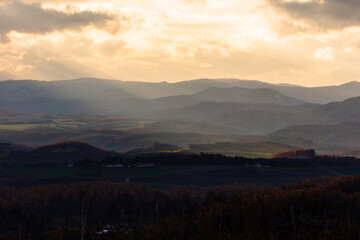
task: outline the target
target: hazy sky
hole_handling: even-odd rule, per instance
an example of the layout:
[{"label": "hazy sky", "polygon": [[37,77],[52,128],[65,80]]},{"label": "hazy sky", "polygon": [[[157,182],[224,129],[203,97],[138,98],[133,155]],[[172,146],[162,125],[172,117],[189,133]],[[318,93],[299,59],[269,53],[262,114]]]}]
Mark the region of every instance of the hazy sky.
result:
[{"label": "hazy sky", "polygon": [[284,82],[309,86],[337,84],[360,79],[360,0],[184,0],[73,0],[69,1],[49,0],[0,0],[0,80],[9,79],[38,79],[42,80],[67,79],[87,76],[125,80],[148,81],[165,81],[172,82],[200,78],[230,78],[253,79],[277,83]]}]

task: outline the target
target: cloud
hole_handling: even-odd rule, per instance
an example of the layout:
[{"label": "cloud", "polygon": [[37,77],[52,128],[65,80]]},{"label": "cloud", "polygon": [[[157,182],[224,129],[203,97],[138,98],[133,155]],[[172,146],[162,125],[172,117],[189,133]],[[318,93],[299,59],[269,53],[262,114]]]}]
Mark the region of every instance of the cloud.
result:
[{"label": "cloud", "polygon": [[250,1],[228,0],[173,0],[170,5],[163,0],[73,0],[69,1],[49,0],[0,0],[0,79],[44,79],[49,80],[74,78],[88,76],[136,81],[175,81],[206,77],[212,78],[233,77],[310,85],[327,85],[353,80],[360,76],[360,70],[357,65],[360,59],[360,27],[345,27],[357,25],[357,2],[327,0],[254,0]]},{"label": "cloud", "polygon": [[16,0],[14,1],[4,1],[0,6],[0,35],[0,39],[3,43],[8,40],[6,36],[9,32],[14,31],[25,33],[35,33],[40,34],[68,29],[77,30],[90,25],[94,25],[101,28],[106,22],[113,19],[113,16],[104,13],[100,13],[89,11],[83,11],[71,13],[67,13],[50,9],[43,9],[40,4],[35,3],[33,4],[26,4]]},{"label": "cloud", "polygon": [[312,24],[312,27],[316,27],[323,30],[334,29],[339,29],[351,26],[360,26],[360,1],[356,0],[309,0],[305,1],[295,0],[290,1],[278,0],[267,0],[267,2],[275,8],[287,13],[294,20],[300,20],[308,22]]},{"label": "cloud", "polygon": [[281,11],[286,12],[289,16],[295,20],[302,20],[306,22],[311,23],[313,28],[316,27],[318,30],[339,29],[352,26],[360,26],[360,1],[356,0],[310,0],[304,1],[294,0],[290,1],[278,0],[268,0],[268,3]]},{"label": "cloud", "polygon": [[206,0],[182,0],[182,2],[190,4],[196,3],[205,4],[206,2]]},{"label": "cloud", "polygon": [[326,47],[322,49],[316,49],[314,53],[314,57],[318,59],[325,60],[332,60],[334,57],[334,52],[333,48],[332,48],[328,46],[329,47]]}]

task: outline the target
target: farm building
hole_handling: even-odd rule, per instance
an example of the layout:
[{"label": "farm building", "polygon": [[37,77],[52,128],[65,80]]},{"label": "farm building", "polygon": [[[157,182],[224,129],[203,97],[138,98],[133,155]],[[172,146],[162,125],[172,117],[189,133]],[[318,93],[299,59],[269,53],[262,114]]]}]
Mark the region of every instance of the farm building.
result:
[{"label": "farm building", "polygon": [[137,165],[135,166],[140,167],[153,167],[156,165],[153,163],[137,163]]},{"label": "farm building", "polygon": [[109,164],[105,166],[108,168],[119,168],[124,166],[121,164]]}]

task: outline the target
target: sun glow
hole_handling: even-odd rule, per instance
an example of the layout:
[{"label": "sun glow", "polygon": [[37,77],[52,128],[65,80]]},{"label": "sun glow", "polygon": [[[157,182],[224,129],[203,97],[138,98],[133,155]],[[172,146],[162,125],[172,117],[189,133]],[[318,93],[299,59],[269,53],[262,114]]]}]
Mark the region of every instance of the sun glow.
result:
[{"label": "sun glow", "polygon": [[[104,76],[119,79],[147,81],[175,81],[203,77],[214,77],[235,76],[273,82],[290,81],[295,84],[310,76],[318,80],[309,82],[310,85],[322,85],[325,81],[342,82],[349,80],[330,76],[330,72],[354,65],[359,55],[358,38],[359,26],[323,31],[311,30],[312,24],[301,19],[296,19],[276,9],[269,0],[244,1],[232,0],[228,1],[210,0],[173,0],[170,6],[168,1],[162,0],[145,1],[140,0],[107,1],[99,0],[95,1],[81,0],[67,1],[41,0],[20,0],[16,2],[8,1],[0,5],[0,11],[20,13],[26,9],[36,15],[40,25],[18,25],[21,20],[17,15],[12,22],[12,15],[4,15],[9,24],[0,31],[0,52],[6,52],[2,57],[7,66],[0,69],[0,79],[15,78],[23,78],[60,79],[66,76],[58,73],[67,72],[66,77]],[[59,70],[56,75],[44,70],[50,66]],[[351,80],[360,74],[360,70],[355,68],[350,71],[355,74]],[[317,69],[330,69],[326,74]],[[13,57],[8,57],[10,50]],[[53,19],[46,24],[49,17]],[[313,67],[316,62],[317,68]],[[145,73],[139,74],[140,70]]]}]

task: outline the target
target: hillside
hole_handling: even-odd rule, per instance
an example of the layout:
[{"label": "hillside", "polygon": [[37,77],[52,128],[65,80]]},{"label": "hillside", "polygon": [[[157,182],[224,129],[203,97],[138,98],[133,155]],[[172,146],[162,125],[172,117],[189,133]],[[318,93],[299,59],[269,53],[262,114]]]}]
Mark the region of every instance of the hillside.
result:
[{"label": "hillside", "polygon": [[301,99],[308,102],[324,104],[331,102],[340,101],[350,98],[359,96],[360,90],[360,82],[354,81],[337,86],[310,87],[292,86],[270,86],[269,88],[273,89],[280,92],[285,95],[294,97],[295,98]]},{"label": "hillside", "polygon": [[297,147],[286,144],[284,144],[273,142],[218,142],[220,143],[208,144],[190,144],[189,147],[191,150],[204,151],[213,151],[236,152],[248,152],[269,153],[273,153],[277,152],[282,151],[297,149]]},{"label": "hillside", "polygon": [[274,138],[280,138],[297,139],[310,140],[318,143],[331,145],[335,145],[353,148],[356,148],[360,146],[360,123],[355,123],[345,122],[340,124],[330,125],[306,125],[292,126],[272,133],[266,136]]},{"label": "hillside", "polygon": [[154,115],[165,118],[180,118],[204,122],[236,128],[247,134],[265,134],[296,124],[301,124],[312,123],[313,121],[312,117],[304,114],[300,115],[299,112],[311,109],[318,105],[306,104],[295,106],[287,106],[275,104],[256,104],[234,103],[228,102],[224,103],[206,102],[180,108],[169,109],[161,111]]},{"label": "hillside", "polygon": [[229,102],[240,103],[263,104],[293,105],[303,104],[306,102],[286,96],[276,91],[269,89],[251,89],[235,87],[229,88],[218,88],[212,87],[194,94],[190,95],[178,95],[154,99],[151,102],[155,105],[157,105],[164,109],[168,108],[172,108],[181,107],[192,105],[205,102]]},{"label": "hillside", "polygon": [[247,103],[262,104],[260,103],[269,104],[292,105],[298,105],[303,104],[306,102],[286,96],[276,91],[269,89],[264,88],[256,89],[251,89],[235,87],[229,88],[216,88],[212,87],[193,95],[205,101],[210,102],[234,102]]},{"label": "hillside", "polygon": [[339,102],[328,103],[324,105],[308,104],[303,104],[295,106],[287,106],[276,104],[254,104],[234,103],[228,102],[224,103],[216,102],[205,102],[181,108],[176,108],[163,110],[157,113],[157,115],[166,118],[182,118],[199,121],[203,121],[215,124],[224,125],[240,129],[243,133],[252,134],[268,134],[272,132],[296,125],[319,125],[338,124],[342,122],[360,122],[360,97],[358,97]]},{"label": "hillside", "polygon": [[327,119],[329,123],[333,122],[352,121],[360,121],[360,97],[355,97],[339,102],[334,102],[320,106],[317,107],[312,110],[311,113],[314,117],[318,118]]},{"label": "hillside", "polygon": [[75,141],[64,141],[66,142],[61,142],[49,145],[47,145],[32,149],[30,152],[35,153],[76,153],[91,154],[95,154],[104,153],[105,151],[99,148],[97,148],[89,144],[81,142]]},{"label": "hillside", "polygon": [[282,84],[272,84],[264,82],[252,80],[230,79],[199,79],[174,83],[162,82],[158,83],[136,82],[87,78],[70,80],[54,81],[41,81],[27,80],[5,81],[0,82],[0,100],[22,100],[43,97],[50,97],[60,99],[75,99],[98,100],[115,100],[133,98],[153,99],[170,96],[181,95],[191,95],[209,88],[226,88],[271,89],[284,95],[299,99],[306,102],[318,103],[322,104],[335,101],[341,101],[349,98],[358,96],[360,91],[360,83],[356,81],[337,86],[313,87],[303,87],[294,85]]},{"label": "hillside", "polygon": [[[295,105],[303,103],[302,101],[287,97],[279,93],[272,90],[264,89],[259,90],[234,88],[228,89],[214,88],[192,95],[178,95],[154,99],[150,100],[137,98],[115,99],[122,96],[117,89],[107,90],[101,94],[101,98],[94,96],[89,93],[88,99],[81,98],[57,98],[54,96],[37,97],[29,99],[20,99],[0,100],[0,109],[6,109],[26,113],[53,114],[92,114],[110,116],[145,117],[154,116],[159,111],[171,108],[178,108],[209,101],[216,102],[225,102],[230,101],[248,103],[265,103],[263,104],[275,103],[279,105]],[[77,96],[74,92],[74,96]]]},{"label": "hillside", "polygon": [[156,132],[181,132],[193,133],[216,134],[240,134],[243,132],[236,128],[228,126],[194,121],[182,119],[173,119],[169,120],[159,121],[143,125],[146,130],[150,130]]},{"label": "hillside", "polygon": [[271,158],[294,158],[311,159],[315,157],[315,150],[311,149],[295,149],[297,150],[292,150],[280,152],[275,153],[271,155]]},{"label": "hillside", "polygon": [[31,149],[31,148],[25,145],[15,144],[5,143],[1,143],[0,141],[0,154],[6,154],[14,152],[18,152],[27,151]]},{"label": "hillside", "polygon": [[21,166],[25,164],[27,165],[48,164],[56,164],[70,162],[74,163],[74,162],[86,159],[101,160],[107,157],[116,155],[116,153],[103,150],[90,145],[86,143],[75,141],[67,141],[39,147],[35,148],[28,151],[14,152],[8,155],[2,156],[0,160],[4,162],[9,162],[10,160],[12,164],[16,164]]}]

